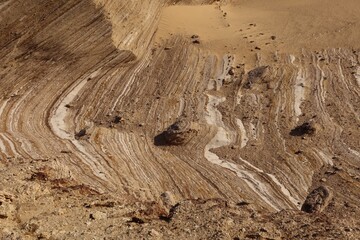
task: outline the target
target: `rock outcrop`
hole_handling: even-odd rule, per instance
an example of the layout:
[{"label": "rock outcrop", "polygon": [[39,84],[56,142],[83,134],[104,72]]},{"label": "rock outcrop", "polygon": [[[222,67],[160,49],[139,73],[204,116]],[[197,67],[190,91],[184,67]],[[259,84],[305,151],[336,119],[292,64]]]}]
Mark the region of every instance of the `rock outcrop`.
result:
[{"label": "rock outcrop", "polygon": [[312,191],[310,193],[307,197],[303,205],[302,206],[301,210],[308,213],[319,213],[325,210],[325,209],[333,198],[333,195],[331,191],[328,187],[324,186],[320,186]]},{"label": "rock outcrop", "polygon": [[190,141],[192,138],[196,136],[199,130],[199,126],[197,123],[191,122],[187,120],[184,118],[179,118],[176,122],[167,128],[161,135],[163,136],[164,140],[167,145],[183,145]]}]

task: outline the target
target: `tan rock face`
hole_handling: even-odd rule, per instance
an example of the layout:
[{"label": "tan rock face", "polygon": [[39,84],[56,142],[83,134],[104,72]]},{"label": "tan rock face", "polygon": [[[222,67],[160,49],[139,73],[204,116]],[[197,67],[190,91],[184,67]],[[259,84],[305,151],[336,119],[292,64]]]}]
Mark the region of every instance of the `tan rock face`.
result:
[{"label": "tan rock face", "polygon": [[[179,239],[262,239],[319,239],[332,237],[338,239],[359,239],[360,157],[360,44],[360,4],[358,0],[335,1],[325,0],[278,0],[274,1],[206,0],[115,0],[9,0],[0,3],[0,232],[8,239],[34,238],[57,239],[96,239],[105,237],[129,239],[150,238]],[[309,192],[325,182],[328,186]],[[322,214],[306,214],[300,210],[308,211]]]}]

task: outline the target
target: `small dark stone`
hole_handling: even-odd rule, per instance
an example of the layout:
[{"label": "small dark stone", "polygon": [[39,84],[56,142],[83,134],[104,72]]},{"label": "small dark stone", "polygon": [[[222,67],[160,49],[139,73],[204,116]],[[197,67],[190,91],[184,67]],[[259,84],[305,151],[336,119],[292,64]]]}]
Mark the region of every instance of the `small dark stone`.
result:
[{"label": "small dark stone", "polygon": [[115,205],[115,202],[109,201],[111,202],[99,203],[94,204],[95,207],[102,207],[111,208],[115,207],[116,203]]},{"label": "small dark stone", "polygon": [[115,124],[117,124],[121,122],[122,118],[119,116],[115,116],[113,122]]},{"label": "small dark stone", "polygon": [[233,68],[231,67],[228,72],[229,75],[233,76],[235,73]]},{"label": "small dark stone", "polygon": [[240,206],[246,206],[250,204],[251,203],[249,203],[245,201],[242,201],[238,203],[235,205]]},{"label": "small dark stone", "polygon": [[37,173],[33,173],[29,179],[31,181],[36,181],[34,180],[43,181],[47,181],[48,179],[48,175],[44,172],[35,172]]},{"label": "small dark stone", "polygon": [[127,222],[131,223],[144,224],[145,222],[145,221],[137,217],[131,217],[133,218],[129,221]]},{"label": "small dark stone", "polygon": [[332,175],[336,174],[336,171],[326,171],[325,174],[328,175]]},{"label": "small dark stone", "polygon": [[73,152],[66,150],[61,150],[60,153],[69,154]]},{"label": "small dark stone", "polygon": [[276,38],[276,36],[271,36],[271,38],[270,36],[271,40],[275,40]]},{"label": "small dark stone", "polygon": [[[91,208],[91,205],[87,203],[85,203],[82,205],[86,208]],[[90,219],[92,215],[93,214],[90,214]]]},{"label": "small dark stone", "polygon": [[75,139],[77,139],[77,140],[85,136],[86,136],[86,129],[82,129],[77,133],[75,135]]}]

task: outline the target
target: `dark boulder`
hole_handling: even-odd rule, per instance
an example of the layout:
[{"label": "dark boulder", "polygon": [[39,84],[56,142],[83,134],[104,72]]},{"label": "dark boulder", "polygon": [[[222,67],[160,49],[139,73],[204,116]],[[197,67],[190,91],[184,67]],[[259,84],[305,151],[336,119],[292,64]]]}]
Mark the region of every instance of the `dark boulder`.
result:
[{"label": "dark boulder", "polygon": [[312,191],[307,197],[303,205],[302,206],[301,210],[308,213],[318,213],[323,211],[328,205],[333,196],[332,193],[328,187],[324,186],[320,186]]},{"label": "dark boulder", "polygon": [[190,141],[193,137],[197,135],[198,129],[198,124],[188,121],[184,118],[179,118],[175,123],[170,126],[163,132],[155,137],[154,141],[156,146],[157,145],[183,145]]},{"label": "dark boulder", "polygon": [[87,131],[86,133],[86,129],[81,129],[80,131],[75,134],[75,139],[77,139],[78,140],[83,138],[86,137]]},{"label": "dark boulder", "polygon": [[269,66],[260,66],[248,72],[247,77],[247,81],[244,87],[247,88],[251,88],[252,85],[256,82],[264,81],[269,73]]}]

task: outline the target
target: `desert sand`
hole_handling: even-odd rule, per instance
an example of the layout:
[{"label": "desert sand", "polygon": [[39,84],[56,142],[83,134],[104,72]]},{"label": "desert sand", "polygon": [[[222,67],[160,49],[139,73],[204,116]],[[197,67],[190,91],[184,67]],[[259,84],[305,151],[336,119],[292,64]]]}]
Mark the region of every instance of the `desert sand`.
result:
[{"label": "desert sand", "polygon": [[6,0],[0,3],[0,238],[8,239],[360,239],[360,233],[360,65],[360,2],[356,0],[222,0],[218,1],[196,0],[130,0],[60,0],[56,1],[34,0]]}]

